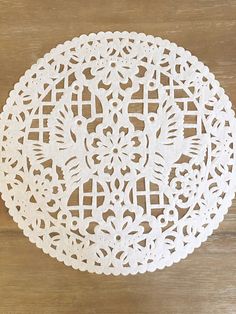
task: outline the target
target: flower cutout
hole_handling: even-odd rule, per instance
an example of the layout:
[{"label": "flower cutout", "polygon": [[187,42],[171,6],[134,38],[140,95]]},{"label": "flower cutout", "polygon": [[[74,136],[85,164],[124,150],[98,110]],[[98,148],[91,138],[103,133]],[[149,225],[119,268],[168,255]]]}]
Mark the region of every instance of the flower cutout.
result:
[{"label": "flower cutout", "polygon": [[102,60],[94,66],[91,70],[91,75],[97,79],[95,80],[101,80],[104,84],[108,85],[113,84],[111,85],[117,84],[117,82],[121,84],[125,84],[126,83],[139,72],[139,69],[137,65],[134,61],[135,60],[129,60],[114,58],[110,58],[106,60]]},{"label": "flower cutout", "polygon": [[180,165],[176,169],[176,177],[171,180],[170,185],[172,189],[175,201],[178,206],[185,208],[189,207],[192,202],[192,200],[202,193],[204,178],[206,175],[206,170],[203,164],[199,165],[191,164],[193,163],[187,164],[185,163]]},{"label": "flower cutout", "polygon": [[147,145],[147,141],[145,135],[139,131],[134,131],[129,125],[129,129],[116,123],[112,128],[109,126],[105,126],[101,124],[97,127],[96,132],[90,134],[86,141],[86,145],[88,152],[87,160],[89,167],[99,172],[99,175],[104,176],[104,174],[110,175],[114,173],[118,175],[122,174],[122,175],[127,177],[132,174],[134,175],[137,170],[141,171],[146,161],[147,155],[145,152]]},{"label": "flower cutout", "polygon": [[40,165],[38,168],[32,168],[29,173],[27,179],[32,196],[31,198],[31,202],[35,202],[41,204],[42,208],[47,208],[48,211],[53,211],[57,209],[57,204],[63,195],[63,189],[61,183],[57,179],[57,174],[53,172],[52,168],[47,168],[43,169]]}]

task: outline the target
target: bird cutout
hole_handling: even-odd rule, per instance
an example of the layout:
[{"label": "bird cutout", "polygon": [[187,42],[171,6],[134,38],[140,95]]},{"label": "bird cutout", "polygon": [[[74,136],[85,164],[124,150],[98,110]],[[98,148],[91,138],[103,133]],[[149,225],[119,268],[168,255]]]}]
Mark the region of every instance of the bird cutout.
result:
[{"label": "bird cutout", "polygon": [[203,160],[205,154],[208,141],[208,136],[203,134],[200,136],[196,135],[184,138],[184,114],[176,104],[173,98],[166,96],[160,100],[160,104],[156,112],[149,115],[148,117],[149,121],[145,124],[147,125],[150,142],[149,149],[149,170],[154,181],[157,181],[160,187],[164,187],[168,184],[168,180],[171,170],[176,164],[182,155],[194,158],[199,161]]},{"label": "bird cutout", "polygon": [[83,117],[76,116],[75,117],[70,105],[65,104],[61,105],[58,104],[51,113],[48,121],[48,125],[50,129],[49,143],[41,143],[38,141],[31,141],[31,145],[27,146],[31,153],[29,154],[33,163],[43,163],[51,159],[58,166],[62,168],[64,178],[65,182],[70,182],[70,186],[72,189],[78,186],[78,183],[85,174],[89,174],[85,171],[84,160],[85,153],[83,144],[84,140],[83,134],[86,132],[83,129]]}]

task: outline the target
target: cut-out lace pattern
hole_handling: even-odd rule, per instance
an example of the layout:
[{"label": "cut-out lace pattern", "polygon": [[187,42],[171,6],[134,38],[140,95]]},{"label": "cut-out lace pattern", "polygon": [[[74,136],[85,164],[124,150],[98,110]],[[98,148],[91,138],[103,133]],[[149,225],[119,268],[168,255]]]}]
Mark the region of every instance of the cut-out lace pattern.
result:
[{"label": "cut-out lace pattern", "polygon": [[187,51],[166,40],[142,34],[123,32],[109,32],[81,36],[58,46],[32,66],[15,86],[8,99],[0,120],[0,189],[10,213],[28,238],[45,252],[76,269],[108,274],[132,274],[164,268],[184,258],[203,242],[219,224],[231,203],[235,188],[235,120],[230,101],[209,70]]}]

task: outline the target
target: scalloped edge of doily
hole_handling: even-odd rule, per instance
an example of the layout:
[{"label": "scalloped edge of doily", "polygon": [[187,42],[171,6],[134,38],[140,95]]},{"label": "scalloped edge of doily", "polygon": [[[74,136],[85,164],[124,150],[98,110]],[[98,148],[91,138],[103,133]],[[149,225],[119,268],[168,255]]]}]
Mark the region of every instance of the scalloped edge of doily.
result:
[{"label": "scalloped edge of doily", "polygon": [[[127,271],[117,270],[114,268],[109,268],[105,270],[100,266],[89,267],[86,263],[84,268],[80,265],[76,265],[64,258],[60,258],[55,254],[55,250],[46,249],[40,241],[34,240],[28,231],[22,226],[20,221],[15,214],[10,200],[4,194],[4,189],[0,187],[1,196],[4,202],[9,214],[18,227],[23,232],[24,236],[28,238],[30,242],[34,244],[46,254],[60,262],[62,262],[67,266],[71,266],[74,270],[86,271],[90,273],[95,273],[99,275],[112,275],[116,276],[121,275],[127,276],[128,275],[142,274],[146,272],[153,272],[157,270],[161,270],[187,258],[195,249],[200,247],[208,238],[217,229],[232,205],[232,203],[236,190],[236,182],[234,185],[231,180],[231,185],[228,192],[227,199],[215,216],[211,221],[211,223],[205,228],[203,232],[198,235],[194,243],[188,243],[183,251],[176,253],[177,252],[172,253],[170,258],[166,261],[164,265],[159,266],[153,264],[155,263],[140,266],[134,269],[127,267]],[[93,39],[99,36],[116,35],[123,36],[125,35],[137,37],[142,37],[153,42],[160,42],[178,50],[187,55],[191,62],[197,63],[204,71],[204,75],[211,81],[215,81],[218,86],[218,91],[226,97],[229,108],[235,119],[235,113],[231,102],[224,89],[220,85],[214,74],[210,72],[209,68],[188,50],[166,39],[152,35],[147,35],[143,33],[123,31],[104,31],[96,33],[83,34],[59,44],[41,57],[28,69],[25,72],[14,85],[9,94],[0,114],[0,124],[6,111],[11,108],[10,100],[17,88],[40,66],[42,66],[48,57],[52,57],[56,53],[60,53],[60,49],[79,41],[83,39]],[[236,167],[236,160],[233,166]]]}]

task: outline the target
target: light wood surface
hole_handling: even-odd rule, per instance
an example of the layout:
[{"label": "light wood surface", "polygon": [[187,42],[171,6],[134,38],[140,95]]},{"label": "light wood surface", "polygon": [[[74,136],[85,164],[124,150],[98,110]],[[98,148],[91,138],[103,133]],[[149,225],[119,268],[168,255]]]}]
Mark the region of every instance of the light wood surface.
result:
[{"label": "light wood surface", "polygon": [[[45,254],[28,241],[9,216],[3,202],[0,200],[0,314],[29,313],[42,313],[117,314],[202,313],[231,314],[236,313],[236,200],[218,230],[204,244],[185,260],[162,271],[127,277],[102,276],[73,270]],[[220,82],[236,107],[236,1],[224,0],[197,1],[193,0],[177,1],[130,0],[108,1],[75,0],[71,1],[59,0],[0,0],[0,111],[4,104],[9,92],[22,74],[39,58],[59,43],[85,33],[112,30],[122,30],[142,32],[168,39],[189,50],[208,66]]]}]

